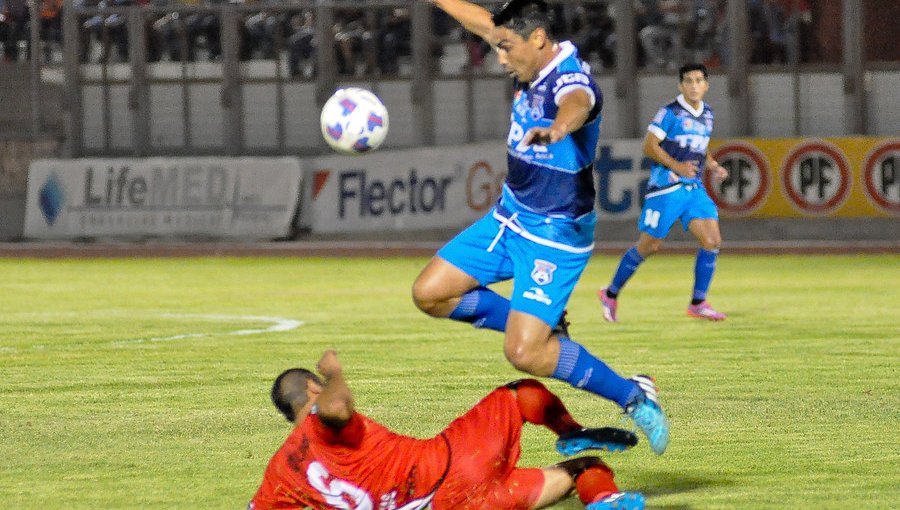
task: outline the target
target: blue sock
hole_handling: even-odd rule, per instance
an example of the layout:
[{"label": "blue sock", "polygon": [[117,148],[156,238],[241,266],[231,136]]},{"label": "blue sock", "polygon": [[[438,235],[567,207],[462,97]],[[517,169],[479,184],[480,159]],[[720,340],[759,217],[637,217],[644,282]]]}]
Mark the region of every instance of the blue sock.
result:
[{"label": "blue sock", "polygon": [[718,252],[718,250],[709,251],[704,249],[699,249],[697,255],[695,267],[695,281],[692,299],[697,300],[705,300],[715,269]]},{"label": "blue sock", "polygon": [[609,291],[615,294],[619,293],[621,289],[634,273],[637,269],[644,259],[638,252],[636,246],[632,246],[623,256],[621,261],[611,283],[608,288]]},{"label": "blue sock", "polygon": [[449,318],[459,321],[471,323],[475,328],[485,328],[503,332],[505,331],[507,321],[510,309],[510,300],[485,287],[477,287],[462,296],[459,305],[450,313]]},{"label": "blue sock", "polygon": [[616,402],[624,408],[628,404],[637,396],[640,391],[636,383],[618,375],[607,365],[577,343],[565,338],[560,338],[560,358],[552,377],[567,382],[572,385]]}]

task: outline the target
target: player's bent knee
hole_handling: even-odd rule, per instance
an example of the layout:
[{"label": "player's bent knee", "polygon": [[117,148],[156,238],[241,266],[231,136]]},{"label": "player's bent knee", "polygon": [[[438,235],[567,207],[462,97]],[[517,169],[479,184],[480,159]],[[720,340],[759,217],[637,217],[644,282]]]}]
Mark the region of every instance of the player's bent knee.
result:
[{"label": "player's bent knee", "polygon": [[543,375],[538,373],[541,367],[543,359],[542,353],[532,348],[527,347],[523,345],[511,345],[504,348],[506,359],[517,369],[524,372],[536,375]]},{"label": "player's bent knee", "polygon": [[710,237],[706,237],[701,240],[701,245],[704,249],[709,251],[718,250],[721,244],[721,238]]},{"label": "player's bent knee", "polygon": [[553,416],[558,416],[565,413],[565,409],[560,400],[541,383],[533,379],[517,380],[516,393],[516,400],[521,415],[526,422],[541,425],[545,424]]},{"label": "player's bent knee", "polygon": [[412,296],[414,304],[423,312],[434,317],[440,317],[440,299],[429,289],[430,285],[424,284],[417,280],[414,284],[412,290]]},{"label": "player's bent knee", "polygon": [[645,258],[655,254],[660,250],[662,243],[661,241],[659,242],[647,242],[639,243],[638,247],[638,251],[641,256]]}]

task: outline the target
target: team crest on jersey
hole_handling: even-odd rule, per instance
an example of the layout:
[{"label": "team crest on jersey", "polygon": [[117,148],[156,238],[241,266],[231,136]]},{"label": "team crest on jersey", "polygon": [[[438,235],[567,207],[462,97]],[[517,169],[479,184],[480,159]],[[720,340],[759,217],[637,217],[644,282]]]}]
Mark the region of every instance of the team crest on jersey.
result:
[{"label": "team crest on jersey", "polygon": [[534,268],[531,273],[532,279],[539,285],[545,285],[551,283],[553,279],[553,273],[558,267],[554,264],[545,260],[535,259],[534,264]]},{"label": "team crest on jersey", "polygon": [[543,95],[537,95],[537,94],[531,97],[531,103],[530,116],[532,120],[536,121],[544,117],[544,103],[545,99]]},{"label": "team crest on jersey", "polygon": [[523,117],[527,114],[528,110],[528,106],[526,101],[519,101],[517,96],[514,108],[515,112],[521,117]]},{"label": "team crest on jersey", "polygon": [[686,119],[683,119],[683,128],[685,131],[689,131],[693,130],[693,120],[688,118],[684,118]]}]

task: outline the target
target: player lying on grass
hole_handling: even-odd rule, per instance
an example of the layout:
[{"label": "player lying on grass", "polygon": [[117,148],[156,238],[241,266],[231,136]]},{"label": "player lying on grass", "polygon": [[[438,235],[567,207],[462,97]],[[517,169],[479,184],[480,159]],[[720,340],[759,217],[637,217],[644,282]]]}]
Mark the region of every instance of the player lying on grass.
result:
[{"label": "player lying on grass", "polygon": [[520,455],[520,433],[524,422],[544,425],[560,436],[555,447],[568,457],[585,450],[623,451],[638,442],[632,432],[613,428],[585,429],[572,418],[560,399],[535,380],[525,379],[495,389],[473,408],[432,439],[418,439],[397,434],[354,410],[353,396],[342,375],[342,366],[335,352],[326,350],[316,366],[323,379],[305,369],[295,368],[281,373],[272,385],[272,402],[296,427],[269,462],[262,483],[247,510],[294,508],[409,510],[423,509],[492,510],[541,508],[565,499],[575,487],[587,509],[643,509],[645,500],[640,493],[620,492],[613,480],[613,472],[598,456],[578,457],[542,469],[515,467]]}]

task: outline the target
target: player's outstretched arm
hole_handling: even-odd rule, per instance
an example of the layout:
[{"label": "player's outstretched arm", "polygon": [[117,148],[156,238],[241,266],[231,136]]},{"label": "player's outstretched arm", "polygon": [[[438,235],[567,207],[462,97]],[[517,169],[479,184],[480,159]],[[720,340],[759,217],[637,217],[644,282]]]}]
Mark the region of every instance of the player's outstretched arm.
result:
[{"label": "player's outstretched arm", "polygon": [[428,0],[459,22],[465,29],[480,37],[491,44],[491,35],[495,26],[493,22],[491,13],[483,7],[473,3],[463,0]]},{"label": "player's outstretched arm", "polygon": [[318,416],[321,421],[332,428],[342,428],[350,419],[354,412],[352,393],[342,375],[342,367],[335,350],[326,350],[317,364],[317,371],[324,377],[324,384],[323,389],[316,401],[318,409]]}]

